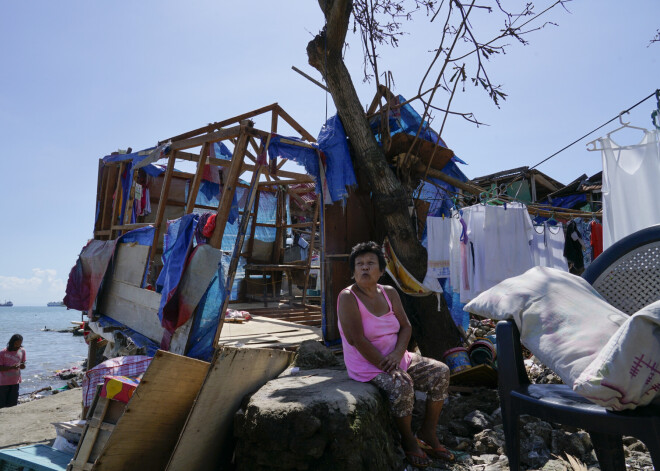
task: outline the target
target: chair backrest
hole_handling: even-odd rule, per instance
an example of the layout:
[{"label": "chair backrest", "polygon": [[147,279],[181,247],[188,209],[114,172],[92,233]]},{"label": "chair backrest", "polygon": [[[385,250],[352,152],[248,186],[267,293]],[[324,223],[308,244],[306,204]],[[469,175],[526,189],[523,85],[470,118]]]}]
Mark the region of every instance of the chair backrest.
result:
[{"label": "chair backrest", "polygon": [[660,299],[660,224],[633,233],[615,243],[601,254],[588,268],[582,276],[612,305],[623,312],[632,315],[640,309]]}]

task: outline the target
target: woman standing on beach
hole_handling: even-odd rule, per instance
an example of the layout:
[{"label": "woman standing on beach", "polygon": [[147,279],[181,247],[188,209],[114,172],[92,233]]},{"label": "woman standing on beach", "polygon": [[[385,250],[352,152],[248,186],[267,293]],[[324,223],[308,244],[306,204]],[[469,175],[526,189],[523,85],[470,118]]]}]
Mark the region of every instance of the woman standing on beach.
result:
[{"label": "woman standing on beach", "polygon": [[0,351],[0,408],[15,406],[18,402],[19,388],[19,384],[22,380],[20,370],[25,368],[26,353],[22,346],[23,337],[19,334],[14,334],[10,339],[6,348]]}]

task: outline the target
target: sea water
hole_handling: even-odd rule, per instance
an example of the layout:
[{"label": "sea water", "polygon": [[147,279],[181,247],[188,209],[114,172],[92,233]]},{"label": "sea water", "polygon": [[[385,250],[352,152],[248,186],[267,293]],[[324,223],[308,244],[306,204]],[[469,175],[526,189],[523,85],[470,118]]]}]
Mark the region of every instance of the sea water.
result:
[{"label": "sea water", "polygon": [[54,389],[65,385],[66,381],[60,379],[55,375],[56,370],[68,369],[76,366],[81,368],[83,360],[87,357],[87,346],[82,336],[73,336],[71,332],[62,333],[57,330],[71,330],[73,321],[81,321],[81,312],[72,310],[68,310],[64,307],[39,307],[15,306],[13,307],[0,307],[0,349],[5,348],[11,336],[16,333],[23,335],[23,347],[26,351],[26,368],[21,371],[22,381],[20,388],[21,395],[49,386]]}]

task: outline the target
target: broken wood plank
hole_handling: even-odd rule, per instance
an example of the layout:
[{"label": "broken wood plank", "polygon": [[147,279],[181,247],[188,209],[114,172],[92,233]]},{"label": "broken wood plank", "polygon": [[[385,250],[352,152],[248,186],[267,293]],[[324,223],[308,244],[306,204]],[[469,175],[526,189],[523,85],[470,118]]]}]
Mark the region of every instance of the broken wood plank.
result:
[{"label": "broken wood plank", "polygon": [[234,449],[230,445],[232,437],[231,433],[234,415],[240,407],[243,396],[258,389],[271,379],[279,375],[289,364],[294,357],[290,352],[262,349],[239,349],[226,347],[216,352],[206,377],[167,466],[167,471],[210,470],[224,469],[228,467]]},{"label": "broken wood plank", "polygon": [[170,451],[175,445],[209,369],[209,363],[158,350],[110,437],[105,448],[97,460],[93,471],[108,471],[134,469],[145,470],[163,470],[170,457]]},{"label": "broken wood plank", "polygon": [[237,137],[241,131],[241,126],[235,126],[230,128],[220,130],[199,136],[179,141],[173,142],[171,146],[172,151],[179,150],[183,150],[197,147],[206,143],[210,143],[220,141],[234,137]]}]

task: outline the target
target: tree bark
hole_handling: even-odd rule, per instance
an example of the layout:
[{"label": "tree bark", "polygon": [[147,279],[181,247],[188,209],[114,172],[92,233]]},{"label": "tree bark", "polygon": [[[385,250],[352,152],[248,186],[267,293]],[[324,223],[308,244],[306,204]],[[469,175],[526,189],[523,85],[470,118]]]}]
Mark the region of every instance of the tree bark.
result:
[{"label": "tree bark", "polygon": [[[356,164],[366,176],[371,186],[373,206],[376,214],[385,228],[394,251],[411,274],[418,280],[424,280],[427,267],[427,252],[418,239],[408,209],[410,197],[387,163],[384,152],[378,144],[370,127],[349,73],[341,57],[352,8],[352,0],[319,0],[319,4],[326,17],[326,26],[307,46],[308,62],[321,73],[332,96],[340,118],[353,149]],[[442,311],[438,312],[436,296],[421,298],[404,296],[401,292],[407,312],[413,326],[413,336],[423,354],[440,359],[442,353],[460,343],[460,335],[444,303]]]}]

